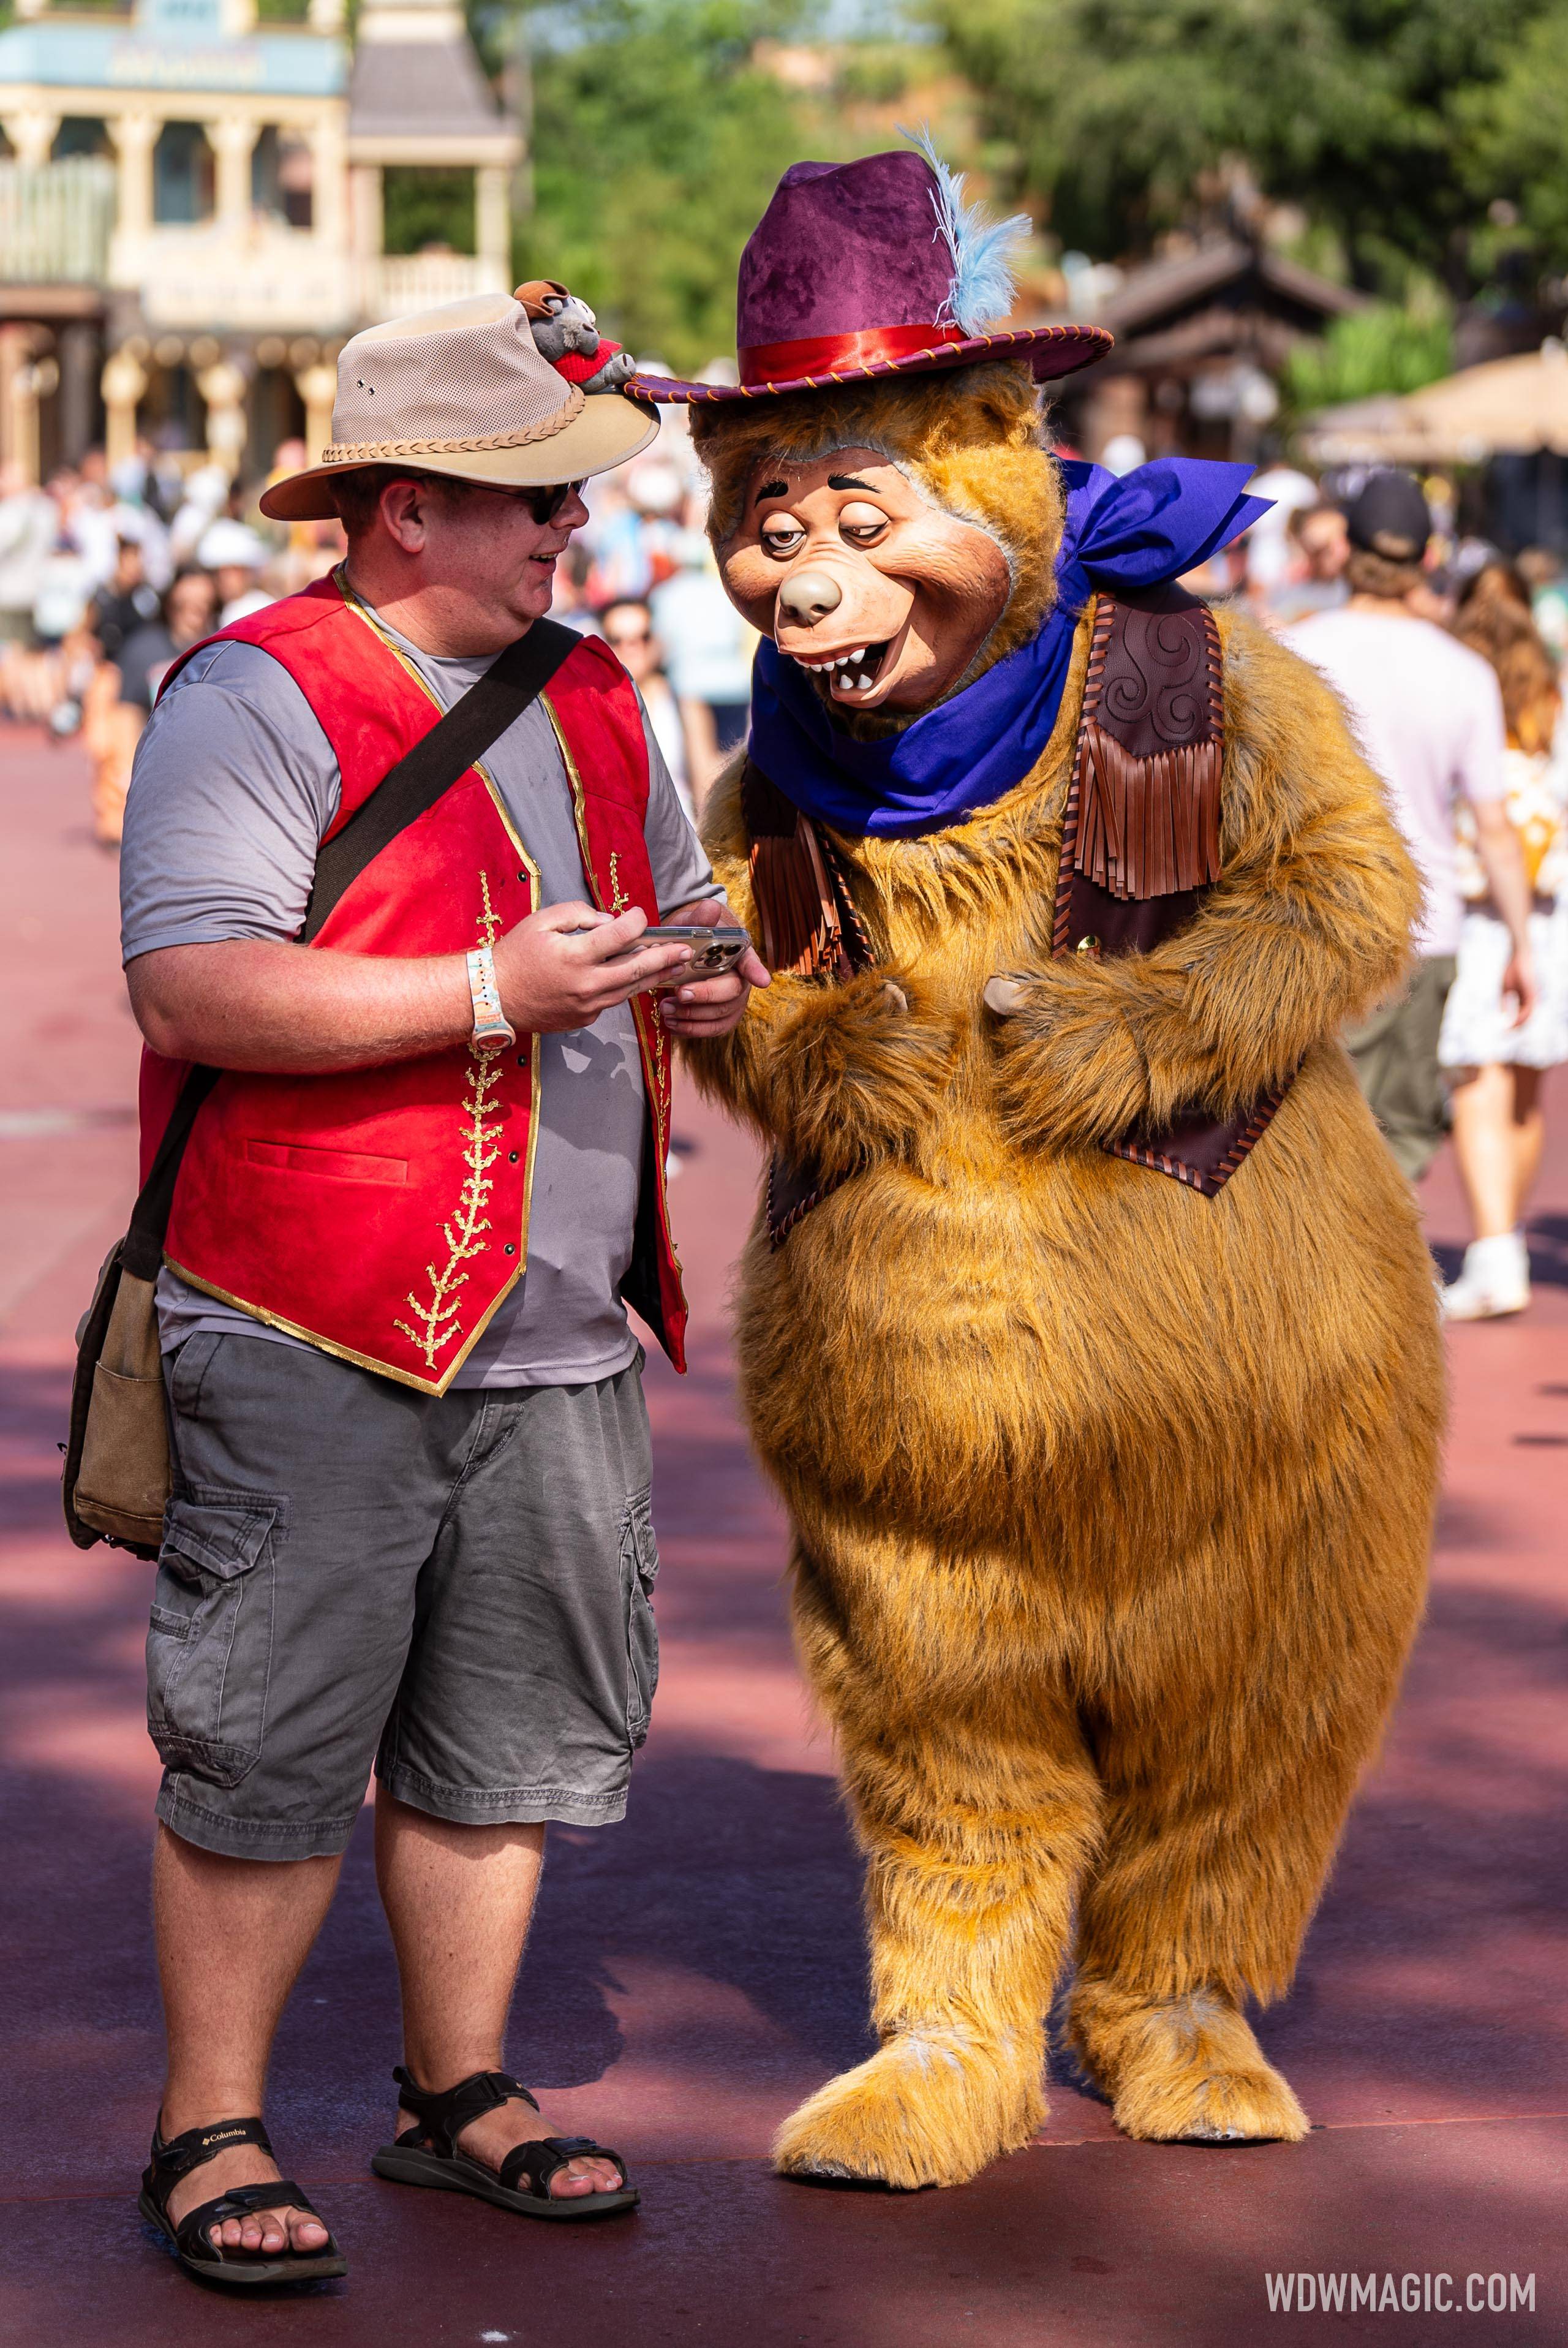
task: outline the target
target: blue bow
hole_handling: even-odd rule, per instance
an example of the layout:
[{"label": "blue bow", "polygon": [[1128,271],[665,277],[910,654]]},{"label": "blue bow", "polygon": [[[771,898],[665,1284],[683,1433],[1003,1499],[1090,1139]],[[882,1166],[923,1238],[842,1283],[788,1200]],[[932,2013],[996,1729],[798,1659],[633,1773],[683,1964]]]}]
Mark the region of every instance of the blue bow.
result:
[{"label": "blue bow", "polygon": [[1076,623],[1096,589],[1135,591],[1165,582],[1196,568],[1268,510],[1268,501],[1243,494],[1252,467],[1161,458],[1117,479],[1099,467],[1068,460],[1060,466],[1068,490],[1063,540],[1057,561],[1057,601],[1035,638],[892,738],[861,743],[839,731],[800,667],[764,639],[755,657],[751,716],[751,754],[770,780],[795,805],[843,834],[896,838],[918,836],[958,823],[1014,788],[1037,763],[1054,732],[1070,664]]}]

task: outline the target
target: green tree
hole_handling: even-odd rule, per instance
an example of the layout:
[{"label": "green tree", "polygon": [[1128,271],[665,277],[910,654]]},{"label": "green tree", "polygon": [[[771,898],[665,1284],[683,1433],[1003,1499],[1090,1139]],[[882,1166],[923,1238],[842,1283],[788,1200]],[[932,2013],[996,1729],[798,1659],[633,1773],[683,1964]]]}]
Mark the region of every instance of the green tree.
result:
[{"label": "green tree", "polygon": [[813,147],[811,108],[755,60],[758,39],[791,36],[802,22],[793,0],[573,0],[517,19],[488,18],[488,39],[500,46],[521,31],[530,37],[533,101],[533,211],[519,226],[519,273],[561,279],[594,306],[606,331],[644,355],[655,353],[679,370],[733,349],[735,280],[738,254],[784,168]]},{"label": "green tree", "polygon": [[1496,223],[1506,232],[1515,225],[1532,252],[1558,273],[1568,271],[1568,5],[1558,0],[1520,31],[1502,75],[1464,93],[1458,108],[1470,137],[1465,173],[1470,195],[1495,215],[1500,210],[1516,216]]},{"label": "green tree", "polygon": [[1286,359],[1282,386],[1286,412],[1293,415],[1381,393],[1408,393],[1449,375],[1453,366],[1451,319],[1448,304],[1429,290],[1403,306],[1379,302],[1332,322],[1322,340],[1298,344]]},{"label": "green tree", "polygon": [[[1243,161],[1267,196],[1295,202],[1337,239],[1359,283],[1397,294],[1410,265],[1464,291],[1482,165],[1477,145],[1483,122],[1496,148],[1506,141],[1502,91],[1518,91],[1514,110],[1528,110],[1532,85],[1522,62],[1549,0],[924,0],[954,60],[980,95],[986,127],[1011,156],[1017,190],[1036,198],[1061,242],[1106,258],[1145,250],[1157,233],[1201,213],[1207,182],[1231,160]],[[1555,150],[1538,137],[1534,148],[1561,174],[1561,118]],[[1561,28],[1553,60],[1558,88],[1564,91]],[[1562,27],[1562,0],[1550,12]]]}]

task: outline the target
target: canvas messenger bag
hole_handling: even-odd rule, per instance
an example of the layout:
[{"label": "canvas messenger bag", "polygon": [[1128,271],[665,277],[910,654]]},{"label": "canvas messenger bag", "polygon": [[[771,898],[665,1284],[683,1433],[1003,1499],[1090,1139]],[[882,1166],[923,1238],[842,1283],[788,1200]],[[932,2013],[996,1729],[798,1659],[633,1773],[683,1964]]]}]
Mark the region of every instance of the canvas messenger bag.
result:
[{"label": "canvas messenger bag", "polygon": [[[155,1296],[180,1166],[199,1110],[222,1074],[216,1067],[195,1066],[189,1071],[122,1240],[111,1250],[77,1334],[77,1351],[63,1477],[64,1513],[72,1540],[82,1549],[103,1540],[149,1559],[158,1556],[172,1478]],[[388,773],[319,852],[300,944],[309,944],[350,885],[388,843],[441,798],[537,697],[580,640],[572,629],[541,618],[497,660]]]}]

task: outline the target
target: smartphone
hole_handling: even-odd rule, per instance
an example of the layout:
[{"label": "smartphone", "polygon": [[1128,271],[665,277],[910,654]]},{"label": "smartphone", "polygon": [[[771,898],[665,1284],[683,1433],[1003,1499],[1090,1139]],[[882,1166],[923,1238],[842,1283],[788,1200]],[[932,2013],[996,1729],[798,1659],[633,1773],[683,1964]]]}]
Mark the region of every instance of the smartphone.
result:
[{"label": "smartphone", "polygon": [[748,932],[738,926],[666,925],[649,928],[610,960],[626,959],[650,946],[686,944],[693,949],[691,961],[662,979],[651,983],[656,986],[674,987],[718,976],[735,968],[750,943]]}]

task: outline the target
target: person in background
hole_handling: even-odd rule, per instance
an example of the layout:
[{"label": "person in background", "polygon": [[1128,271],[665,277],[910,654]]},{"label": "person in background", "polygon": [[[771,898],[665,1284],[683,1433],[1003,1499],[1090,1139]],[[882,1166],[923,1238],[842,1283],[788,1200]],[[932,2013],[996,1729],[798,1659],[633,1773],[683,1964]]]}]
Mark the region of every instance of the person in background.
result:
[{"label": "person in background", "polygon": [[1269,501],[1268,510],[1254,521],[1244,539],[1248,602],[1259,611],[1268,612],[1277,592],[1295,566],[1296,553],[1292,527],[1298,514],[1318,505],[1318,489],[1314,479],[1295,468],[1276,461],[1255,475],[1248,485],[1250,493]]},{"label": "person in background", "polygon": [[1458,639],[1491,664],[1499,681],[1507,726],[1505,812],[1520,841],[1532,892],[1529,922],[1539,993],[1534,1010],[1522,1025],[1511,1020],[1502,985],[1511,942],[1477,854],[1474,825],[1468,807],[1460,809],[1460,883],[1467,900],[1454,985],[1449,996],[1439,1040],[1439,1059],[1449,1084],[1454,1150],[1475,1230],[1460,1277],[1443,1291],[1444,1314],[1455,1320],[1485,1319],[1524,1310],[1532,1292],[1522,1212],[1541,1166],[1544,1139],[1542,1092],[1544,1071],[1568,1058],[1568,840],[1564,824],[1565,767],[1557,668],[1532,620],[1529,586],[1515,568],[1493,559],[1467,582],[1453,625]]},{"label": "person in background", "polygon": [[140,534],[128,534],[129,515],[122,520],[113,572],[88,605],[87,625],[105,663],[116,663],[128,637],[158,618],[160,596],[148,580]]},{"label": "person in background", "polygon": [[1345,1038],[1359,1081],[1398,1164],[1412,1182],[1426,1172],[1447,1128],[1447,1100],[1439,1063],[1439,1036],[1464,918],[1455,827],[1457,805],[1467,801],[1474,815],[1476,850],[1510,944],[1500,989],[1514,998],[1513,1024],[1523,1025],[1536,999],[1529,930],[1530,891],[1521,844],[1507,818],[1503,712],[1497,679],[1487,661],[1410,608],[1422,585],[1431,520],[1423,493],[1408,473],[1375,472],[1346,509],[1348,602],[1285,631],[1284,640],[1326,676],[1346,703],[1366,756],[1388,786],[1391,806],[1426,885],[1413,973],[1405,990]]},{"label": "person in background", "polygon": [[1533,623],[1558,668],[1568,656],[1568,583],[1560,557],[1548,549],[1534,547],[1525,549],[1517,558],[1515,569],[1530,592]]},{"label": "person in background", "polygon": [[0,467],[0,645],[29,648],[33,641],[33,612],[46,563],[55,550],[59,520],[57,505],[46,490],[29,484],[21,466],[12,460]]},{"label": "person in background", "polygon": [[[335,568],[346,551],[346,541],[338,521],[317,519],[275,523],[262,515],[254,499],[247,509],[245,518],[263,541],[276,549],[269,572],[281,595],[297,592]],[[310,455],[304,438],[293,436],[278,443],[272,464],[262,488],[262,494],[309,466]]]},{"label": "person in background", "polygon": [[597,616],[590,593],[593,567],[592,558],[586,549],[572,541],[558,561],[555,574],[555,592],[551,617],[575,629],[578,633],[592,635],[599,633]]},{"label": "person in background", "polygon": [[202,535],[197,546],[197,563],[213,575],[221,608],[219,624],[225,627],[271,604],[276,598],[260,583],[269,551],[258,533],[242,521],[225,515],[215,520]]},{"label": "person in background", "polygon": [[121,839],[125,805],[135,752],[164,675],[181,652],[214,631],[218,624],[217,589],[207,572],[190,568],[177,574],[164,593],[157,617],[126,637],[117,662],[105,664],[89,691],[83,711],[83,741],[93,764],[91,806],[94,838],[103,847],[117,847]]},{"label": "person in background", "polygon": [[1319,502],[1291,513],[1287,530],[1294,560],[1270,597],[1267,613],[1271,624],[1280,628],[1344,603],[1349,595],[1344,574],[1350,550],[1343,511],[1335,504]]},{"label": "person in background", "polygon": [[184,649],[219,628],[217,583],[207,572],[191,565],[177,573],[165,592],[158,620],[128,639],[119,665],[121,673],[121,697],[145,713],[150,712],[168,666]]},{"label": "person in background", "polygon": [[757,639],[727,596],[705,531],[688,529],[680,533],[674,549],[680,566],[649,597],[655,633],[666,650],[669,681],[680,708],[685,730],[688,788],[697,808],[732,750],[746,739],[751,688],[751,664]]},{"label": "person in background", "polygon": [[663,649],[655,636],[649,604],[639,599],[626,599],[609,605],[600,616],[600,633],[616,654],[638,689],[648,720],[688,820],[696,821],[686,769],[684,729],[679,707],[663,668]]}]

